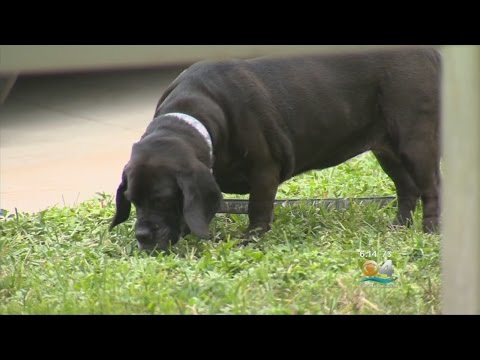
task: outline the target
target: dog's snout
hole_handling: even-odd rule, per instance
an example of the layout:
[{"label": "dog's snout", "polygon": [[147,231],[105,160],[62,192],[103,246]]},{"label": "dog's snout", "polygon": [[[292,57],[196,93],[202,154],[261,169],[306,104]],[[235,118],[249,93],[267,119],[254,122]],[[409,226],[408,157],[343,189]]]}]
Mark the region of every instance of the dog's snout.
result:
[{"label": "dog's snout", "polygon": [[135,232],[137,240],[138,245],[140,250],[155,251],[163,251],[168,250],[169,246],[177,242],[179,238],[179,234],[168,227],[149,224],[148,226],[143,225],[138,225]]}]

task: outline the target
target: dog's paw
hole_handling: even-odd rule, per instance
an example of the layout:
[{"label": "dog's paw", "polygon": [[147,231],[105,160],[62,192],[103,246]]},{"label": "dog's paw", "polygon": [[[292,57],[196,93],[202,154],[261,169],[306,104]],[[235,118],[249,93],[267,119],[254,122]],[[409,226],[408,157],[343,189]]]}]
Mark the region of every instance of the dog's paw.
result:
[{"label": "dog's paw", "polygon": [[239,244],[240,247],[243,247],[248,245],[252,245],[258,243],[260,239],[258,237],[252,236],[248,236],[241,240],[241,241]]},{"label": "dog's paw", "polygon": [[397,216],[388,226],[389,229],[394,231],[403,229],[411,227],[413,224],[413,219],[410,217],[406,217],[399,215],[397,215]]},{"label": "dog's paw", "polygon": [[408,228],[407,227],[406,225],[394,222],[388,225],[388,229],[392,231],[396,231],[404,229]]},{"label": "dog's paw", "polygon": [[253,236],[260,237],[262,236],[271,229],[271,226],[268,224],[263,224],[265,225],[250,226],[247,231],[247,236]]},{"label": "dog's paw", "polygon": [[268,224],[267,226],[263,226],[249,227],[245,233],[244,235],[244,239],[242,241],[240,245],[243,246],[254,243],[258,243],[263,235],[270,230],[270,226]]},{"label": "dog's paw", "polygon": [[424,233],[429,234],[440,234],[440,224],[438,218],[425,218],[423,222],[423,229]]}]

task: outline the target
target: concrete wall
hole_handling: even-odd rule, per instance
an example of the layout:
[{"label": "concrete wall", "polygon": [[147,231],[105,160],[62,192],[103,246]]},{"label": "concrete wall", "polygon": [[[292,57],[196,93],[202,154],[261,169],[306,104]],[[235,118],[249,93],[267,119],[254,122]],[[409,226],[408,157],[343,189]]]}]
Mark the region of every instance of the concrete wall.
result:
[{"label": "concrete wall", "polygon": [[124,68],[193,63],[201,59],[245,58],[267,55],[283,55],[303,53],[310,53],[342,51],[349,51],[353,49],[366,50],[386,46],[344,46],[294,45],[154,45],[150,46],[94,45],[78,45],[70,46],[66,45],[0,46],[0,74],[23,73],[56,72],[62,71]]}]

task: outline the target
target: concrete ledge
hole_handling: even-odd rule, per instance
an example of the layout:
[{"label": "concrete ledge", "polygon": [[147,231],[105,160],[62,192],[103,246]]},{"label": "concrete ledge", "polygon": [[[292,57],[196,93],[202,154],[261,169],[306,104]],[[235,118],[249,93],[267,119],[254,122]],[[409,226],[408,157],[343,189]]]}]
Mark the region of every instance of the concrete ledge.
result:
[{"label": "concrete ledge", "polygon": [[382,45],[267,45],[114,45],[27,45],[23,46],[13,45],[2,45],[0,49],[0,74],[23,73],[39,73],[127,68],[140,67],[151,67],[165,65],[192,63],[204,59],[241,58],[246,58],[267,55],[287,55],[303,53],[336,52],[343,51],[397,48],[406,46]]}]

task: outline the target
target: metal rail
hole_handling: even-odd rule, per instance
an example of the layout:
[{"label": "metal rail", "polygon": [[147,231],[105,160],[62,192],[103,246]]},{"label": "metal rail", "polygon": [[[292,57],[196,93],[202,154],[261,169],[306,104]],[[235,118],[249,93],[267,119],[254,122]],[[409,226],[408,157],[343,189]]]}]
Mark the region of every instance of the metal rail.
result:
[{"label": "metal rail", "polygon": [[[329,209],[348,209],[353,203],[360,204],[377,204],[382,207],[386,206],[397,198],[394,196],[385,196],[381,197],[346,198],[330,199],[295,199],[275,200],[274,205],[277,206],[289,206],[303,204],[318,207],[325,207]],[[244,214],[248,214],[248,200],[234,199],[227,199],[222,202],[220,209],[217,213]]]}]

